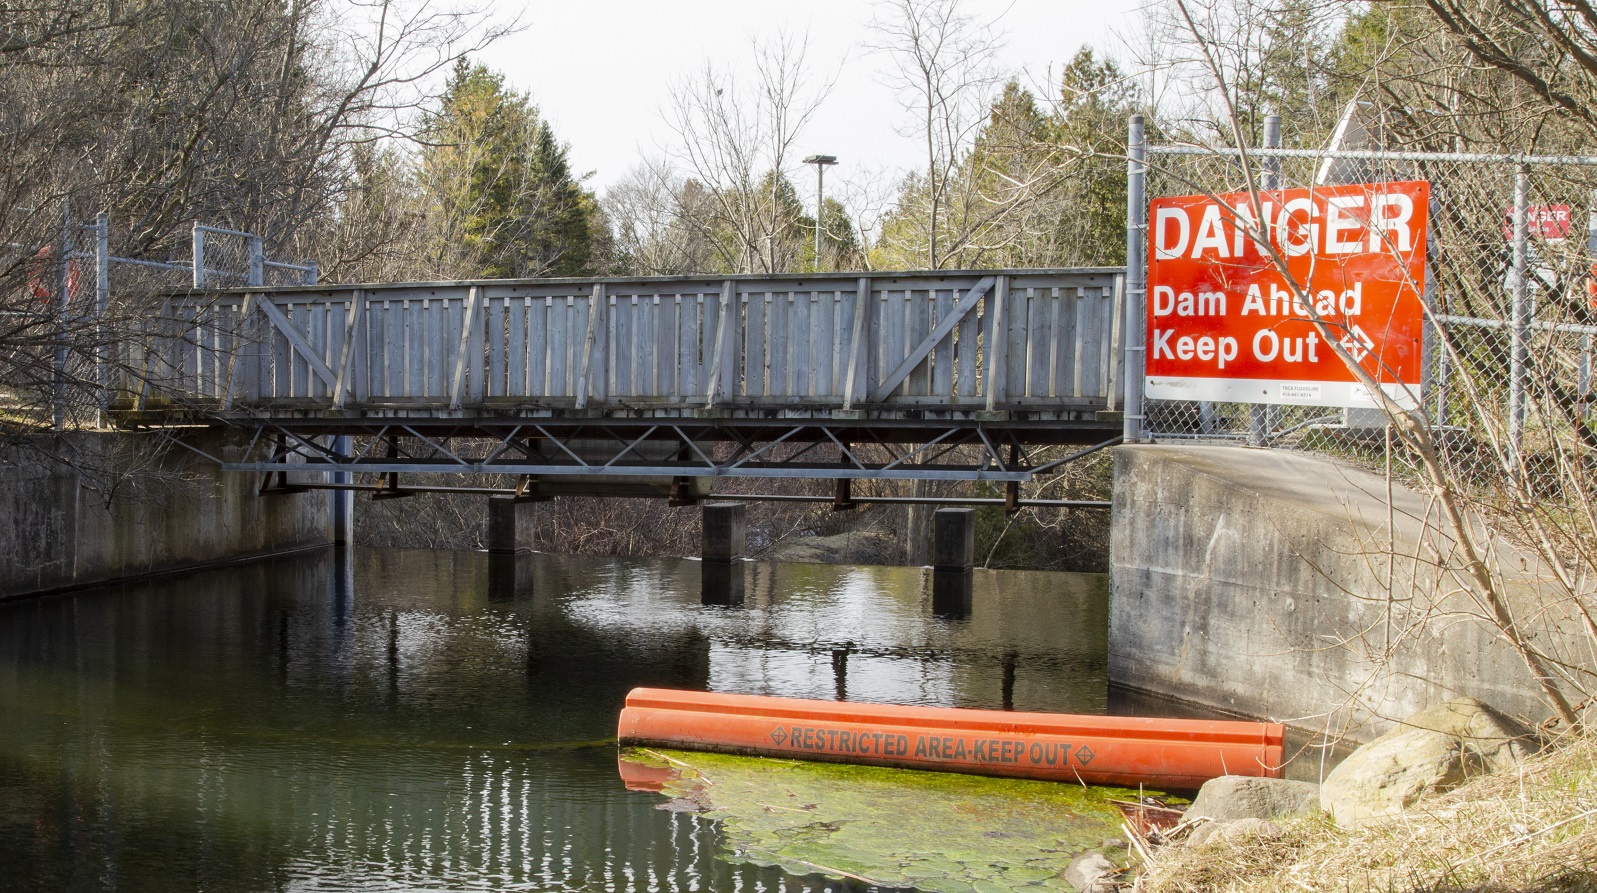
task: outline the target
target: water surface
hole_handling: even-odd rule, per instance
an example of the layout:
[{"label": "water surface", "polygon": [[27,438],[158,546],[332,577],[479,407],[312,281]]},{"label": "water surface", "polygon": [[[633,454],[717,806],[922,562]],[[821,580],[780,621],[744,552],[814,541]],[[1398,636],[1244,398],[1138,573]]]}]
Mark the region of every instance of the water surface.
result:
[{"label": "water surface", "polygon": [[358,550],[275,560],[174,578],[0,605],[0,890],[759,890],[839,888],[837,883],[721,861],[715,825],[699,816],[658,810],[659,797],[625,791],[616,774],[615,721],[626,692],[637,685],[944,706],[1104,712],[1106,583],[1102,576],[976,571],[967,615],[935,612],[929,572],[908,568],[746,563],[741,607],[702,604],[699,562],[528,555],[493,568],[483,553]]}]

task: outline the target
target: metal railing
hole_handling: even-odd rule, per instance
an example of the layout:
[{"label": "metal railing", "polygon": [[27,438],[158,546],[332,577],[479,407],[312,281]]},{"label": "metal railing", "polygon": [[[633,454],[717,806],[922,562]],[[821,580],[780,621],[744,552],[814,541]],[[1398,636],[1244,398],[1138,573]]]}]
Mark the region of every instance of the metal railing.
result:
[{"label": "metal railing", "polygon": [[170,297],[181,335],[153,330],[142,343],[127,344],[120,367],[145,371],[118,383],[124,408],[174,402],[224,413],[357,414],[375,409],[421,417],[546,408],[675,414],[703,410],[749,413],[945,412],[974,418],[976,413],[1015,410],[1057,415],[1115,409],[1120,391],[1121,273],[1110,269],[683,278],[485,281],[248,290]]}]

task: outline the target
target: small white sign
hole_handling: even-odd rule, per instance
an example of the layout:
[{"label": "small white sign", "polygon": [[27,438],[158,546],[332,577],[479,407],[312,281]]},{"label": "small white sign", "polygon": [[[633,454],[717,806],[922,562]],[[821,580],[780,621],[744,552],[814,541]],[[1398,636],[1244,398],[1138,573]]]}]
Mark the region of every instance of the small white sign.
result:
[{"label": "small white sign", "polygon": [[1283,402],[1294,403],[1301,401],[1317,402],[1321,399],[1322,387],[1320,383],[1309,383],[1283,382],[1280,386],[1280,397]]}]

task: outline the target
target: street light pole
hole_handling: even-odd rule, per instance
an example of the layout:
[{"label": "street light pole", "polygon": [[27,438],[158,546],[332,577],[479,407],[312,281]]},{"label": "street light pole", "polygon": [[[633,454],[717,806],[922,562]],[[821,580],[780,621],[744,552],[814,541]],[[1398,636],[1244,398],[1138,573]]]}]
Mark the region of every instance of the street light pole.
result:
[{"label": "street light pole", "polygon": [[815,257],[814,264],[816,272],[821,269],[823,229],[822,217],[824,208],[824,172],[825,168],[836,164],[838,159],[834,156],[817,154],[804,158],[802,163],[815,165],[817,173],[817,199],[815,225]]}]

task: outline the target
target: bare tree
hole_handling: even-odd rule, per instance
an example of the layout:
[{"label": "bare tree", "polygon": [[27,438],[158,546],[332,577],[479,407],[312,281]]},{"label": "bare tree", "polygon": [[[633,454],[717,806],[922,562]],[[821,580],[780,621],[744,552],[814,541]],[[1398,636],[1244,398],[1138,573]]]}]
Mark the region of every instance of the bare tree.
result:
[{"label": "bare tree", "polygon": [[1477,61],[1512,76],[1563,118],[1578,123],[1589,135],[1597,132],[1597,29],[1597,7],[1586,0],[1424,0],[1425,6]]},{"label": "bare tree", "polygon": [[124,4],[69,1],[49,4],[7,4],[0,41],[0,212],[0,423],[9,434],[24,434],[52,421],[51,407],[67,406],[66,423],[92,423],[101,396],[96,364],[123,356],[109,347],[142,339],[158,324],[164,337],[185,337],[177,320],[157,320],[162,310],[132,289],[118,288],[105,308],[94,306],[94,265],[69,253],[93,251],[83,225],[97,210],[110,213],[112,254],[160,259],[186,254],[186,227],[195,219],[261,233],[280,252],[305,257],[347,222],[338,219],[361,147],[402,132],[439,69],[506,31],[487,10],[432,0],[366,0],[337,4],[321,0],[266,4],[157,0]]},{"label": "bare tree", "polygon": [[795,165],[794,147],[802,131],[830,89],[831,81],[816,81],[811,74],[806,41],[785,36],[755,46],[755,78],[745,84],[708,64],[695,79],[674,86],[666,119],[676,138],[666,151],[685,168],[686,174],[704,190],[703,197],[716,212],[711,218],[683,217],[683,222],[704,227],[704,236],[717,227],[727,228],[731,243],[716,246],[726,267],[739,272],[777,272],[794,267],[793,247],[801,234],[793,231],[796,199],[786,177]]},{"label": "bare tree", "polygon": [[915,116],[907,131],[922,139],[926,165],[918,175],[927,206],[923,215],[925,264],[930,270],[942,267],[948,254],[946,230],[958,226],[969,211],[968,190],[961,190],[955,174],[984,121],[995,90],[1002,80],[995,63],[1002,44],[991,24],[960,13],[957,0],[888,0],[879,4],[872,26],[876,36],[872,49],[891,60],[890,86],[897,90],[903,106]]},{"label": "bare tree", "polygon": [[631,273],[642,275],[684,275],[713,269],[721,261],[713,235],[703,221],[717,214],[716,204],[705,188],[678,175],[665,159],[646,159],[635,166],[606,193],[602,203],[613,230],[620,263]]}]

